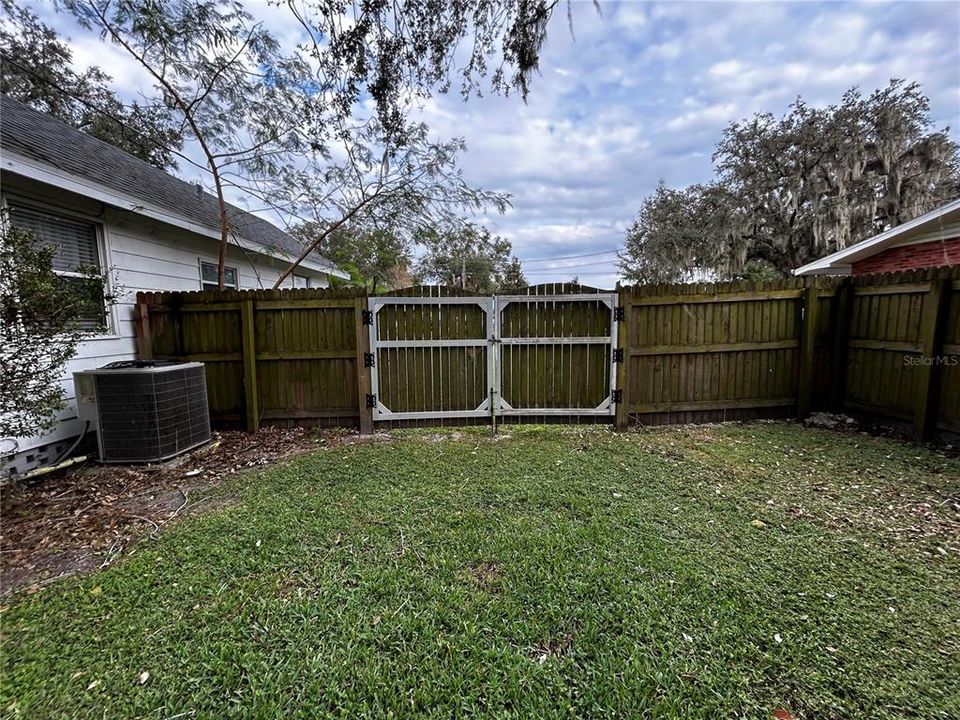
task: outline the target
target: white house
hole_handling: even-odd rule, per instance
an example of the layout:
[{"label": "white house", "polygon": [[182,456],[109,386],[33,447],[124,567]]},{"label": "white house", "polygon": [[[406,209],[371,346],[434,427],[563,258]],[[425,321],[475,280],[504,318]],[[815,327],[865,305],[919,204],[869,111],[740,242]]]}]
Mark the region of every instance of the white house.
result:
[{"label": "white house", "polygon": [[[0,472],[22,472],[55,459],[83,431],[73,404],[72,372],[135,357],[133,302],[137,291],[216,289],[220,229],[215,198],[198,187],[178,179],[114,147],[5,96],[0,96],[0,199],[12,224],[30,229],[43,240],[57,245],[56,270],[67,276],[80,265],[100,266],[110,278],[109,292],[118,299],[109,312],[105,333],[84,342],[63,379],[67,401],[55,430],[46,437],[0,438]],[[226,278],[229,287],[247,289],[270,288],[291,260],[302,252],[297,240],[265,220],[230,205],[230,223],[233,236],[228,255]],[[319,254],[314,254],[301,264],[289,285],[297,287],[327,287],[329,276],[347,276]]]}]

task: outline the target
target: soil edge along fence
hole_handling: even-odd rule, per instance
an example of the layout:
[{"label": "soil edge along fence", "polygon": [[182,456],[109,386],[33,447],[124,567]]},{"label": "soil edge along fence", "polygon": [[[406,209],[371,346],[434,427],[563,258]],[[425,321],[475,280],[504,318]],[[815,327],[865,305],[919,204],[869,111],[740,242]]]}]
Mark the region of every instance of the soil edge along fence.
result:
[{"label": "soil edge along fence", "polygon": [[[546,403],[561,396],[556,379],[569,377],[590,389],[577,406],[590,407],[592,421],[608,419],[619,426],[801,416],[824,409],[895,424],[922,440],[939,433],[960,434],[960,267],[850,278],[816,277],[773,281],[622,287],[614,295],[570,285],[530,289],[537,301],[474,295],[449,288],[413,288],[391,293],[391,297],[421,298],[410,304],[419,311],[388,315],[395,337],[442,337],[413,342],[424,346],[391,382],[459,390],[464,368],[425,359],[466,356],[492,379],[487,413],[473,410],[473,422],[510,415],[510,388],[526,382],[525,396]],[[371,350],[371,301],[363,291],[348,289],[138,293],[136,307],[137,346],[139,357],[194,360],[206,363],[211,416],[218,426],[255,429],[263,422],[372,427],[379,397],[372,391],[379,355]],[[440,301],[449,297],[477,298],[476,307]],[[542,417],[563,418],[564,410],[543,405]],[[471,317],[483,311],[493,320],[480,324]],[[531,422],[541,419],[535,406],[524,414]],[[564,365],[582,357],[590,360],[570,369]],[[529,374],[517,359],[529,357]],[[538,383],[551,383],[539,396]],[[588,302],[581,293],[599,293]],[[457,423],[455,413],[441,422]]]}]

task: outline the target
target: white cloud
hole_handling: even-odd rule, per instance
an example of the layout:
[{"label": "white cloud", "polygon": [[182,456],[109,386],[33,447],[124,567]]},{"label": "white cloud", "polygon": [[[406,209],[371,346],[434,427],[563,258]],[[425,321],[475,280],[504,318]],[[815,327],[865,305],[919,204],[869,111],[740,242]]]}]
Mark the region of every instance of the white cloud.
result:
[{"label": "white cloud", "polygon": [[[817,106],[838,101],[844,90],[857,83],[866,93],[897,76],[921,82],[930,99],[936,124],[960,127],[960,51],[956,42],[960,5],[943,3],[885,3],[865,5],[842,3],[603,3],[598,14],[590,3],[572,2],[574,33],[569,32],[564,7],[556,14],[528,103],[492,95],[462,103],[457,93],[426,99],[422,114],[436,137],[465,136],[469,149],[462,166],[469,183],[513,193],[513,209],[504,216],[481,217],[493,230],[511,238],[520,258],[542,258],[617,248],[643,197],[662,179],[675,186],[710,178],[712,151],[727,123],[760,112],[782,113],[798,94]],[[69,31],[78,63],[96,62],[112,74],[124,92],[132,95],[145,82],[134,66],[59,15],[51,16],[59,29]],[[284,8],[258,0],[251,10],[290,43],[300,37],[299,25]],[[609,268],[591,266],[580,273],[584,282],[612,285],[616,277],[612,260]],[[542,275],[550,262],[530,265],[531,281],[566,280],[580,268],[558,268],[556,276]]]}]

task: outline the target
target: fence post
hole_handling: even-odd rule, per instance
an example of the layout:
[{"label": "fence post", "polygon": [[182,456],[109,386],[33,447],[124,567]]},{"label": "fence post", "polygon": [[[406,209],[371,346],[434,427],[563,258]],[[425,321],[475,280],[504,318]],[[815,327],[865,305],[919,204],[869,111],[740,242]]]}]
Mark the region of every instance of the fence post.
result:
[{"label": "fence post", "polygon": [[360,435],[370,435],[373,429],[372,410],[366,406],[366,397],[371,391],[371,369],[365,365],[365,357],[370,351],[370,339],[367,326],[363,322],[363,312],[367,310],[368,300],[366,296],[355,298],[356,355],[358,404]]},{"label": "fence post", "polygon": [[622,361],[615,365],[615,369],[617,380],[616,386],[620,392],[620,402],[615,404],[615,427],[621,430],[627,428],[628,424],[627,409],[629,375],[627,371],[630,361],[628,335],[628,318],[629,308],[626,302],[626,291],[617,284],[617,303],[623,314],[623,319],[619,321],[617,330],[618,348],[622,353]]},{"label": "fence post", "polygon": [[921,441],[928,439],[935,429],[939,398],[937,387],[940,374],[938,370],[937,359],[940,354],[944,337],[947,312],[946,304],[949,298],[949,281],[942,278],[936,278],[931,281],[930,289],[924,297],[921,313],[919,338],[921,349],[921,363],[917,368],[918,372],[915,410],[914,415],[914,440]]},{"label": "fence post", "polygon": [[800,363],[797,405],[797,417],[803,418],[809,415],[811,406],[813,385],[815,342],[818,300],[816,287],[807,285],[803,290],[802,317],[800,347]]},{"label": "fence post", "polygon": [[254,303],[252,298],[244,298],[241,302],[241,327],[246,419],[246,429],[251,432],[258,431],[260,419],[256,361],[256,346],[254,312]]},{"label": "fence post", "polygon": [[846,390],[846,379],[849,354],[849,347],[854,291],[851,278],[847,277],[838,285],[834,298],[833,329],[833,346],[831,350],[831,387],[830,408],[832,412],[843,412]]},{"label": "fence post", "polygon": [[149,306],[143,293],[138,293],[137,301],[134,310],[134,317],[136,333],[136,343],[138,360],[149,360],[153,359],[152,336],[152,332],[149,315]]}]

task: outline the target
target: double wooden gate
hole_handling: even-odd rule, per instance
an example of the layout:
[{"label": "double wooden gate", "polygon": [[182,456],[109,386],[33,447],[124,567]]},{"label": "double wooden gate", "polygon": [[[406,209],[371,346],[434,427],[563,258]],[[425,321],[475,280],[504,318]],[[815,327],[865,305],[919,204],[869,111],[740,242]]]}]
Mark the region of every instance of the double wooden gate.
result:
[{"label": "double wooden gate", "polygon": [[524,415],[611,415],[615,414],[617,342],[616,293],[505,296],[482,297],[370,297],[368,310],[372,394],[367,398],[375,420],[403,420]]}]

